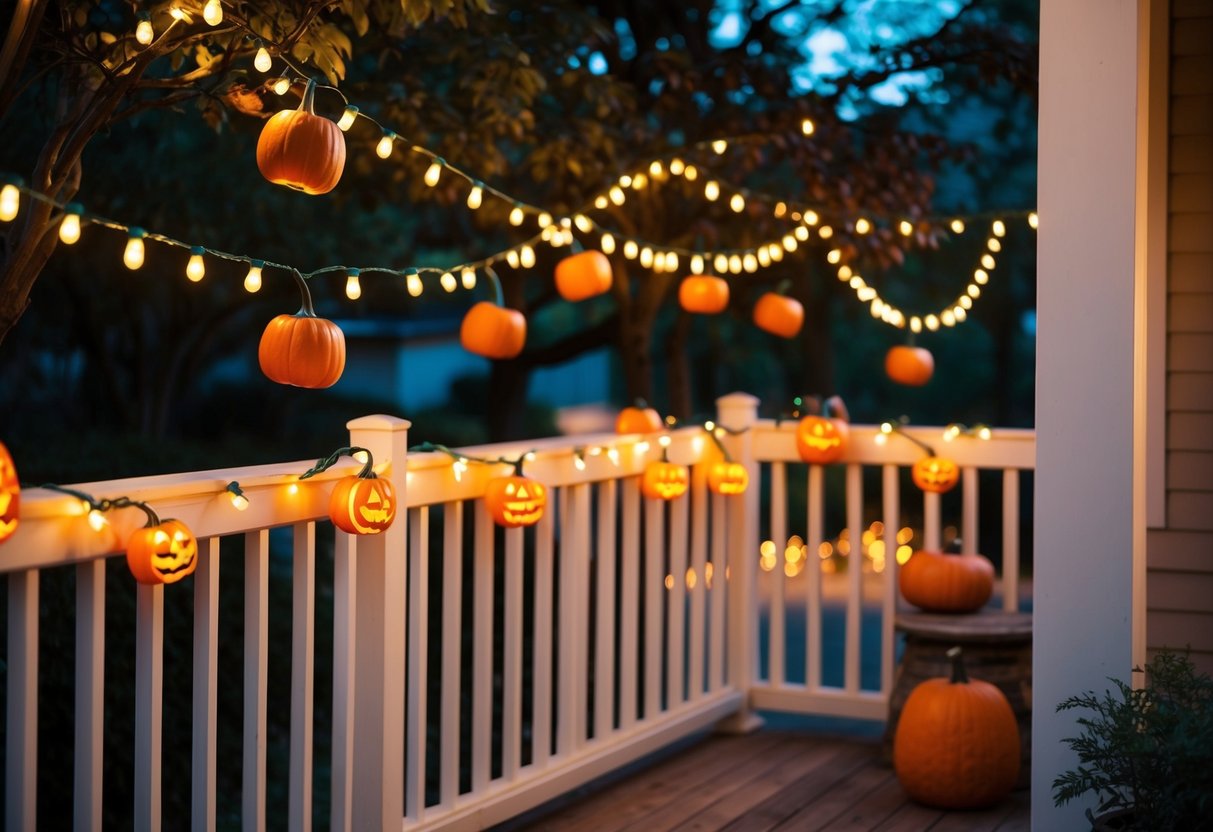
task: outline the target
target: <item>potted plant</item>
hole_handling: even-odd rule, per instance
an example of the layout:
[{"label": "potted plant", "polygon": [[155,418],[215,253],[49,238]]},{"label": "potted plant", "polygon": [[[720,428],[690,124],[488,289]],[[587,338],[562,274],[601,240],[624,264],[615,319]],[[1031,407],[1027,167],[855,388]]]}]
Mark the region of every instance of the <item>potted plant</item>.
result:
[{"label": "potted plant", "polygon": [[1079,756],[1079,766],[1062,774],[1053,781],[1055,806],[1094,791],[1099,801],[1096,813],[1086,812],[1094,830],[1150,830],[1154,832],[1213,830],[1213,678],[1197,672],[1187,655],[1163,649],[1143,669],[1135,667],[1133,673],[1145,673],[1145,686],[1136,689],[1120,680],[1110,679],[1116,688],[1099,695],[1089,691],[1061,702],[1057,711],[1081,709],[1089,713],[1076,719],[1083,732],[1064,741]]}]

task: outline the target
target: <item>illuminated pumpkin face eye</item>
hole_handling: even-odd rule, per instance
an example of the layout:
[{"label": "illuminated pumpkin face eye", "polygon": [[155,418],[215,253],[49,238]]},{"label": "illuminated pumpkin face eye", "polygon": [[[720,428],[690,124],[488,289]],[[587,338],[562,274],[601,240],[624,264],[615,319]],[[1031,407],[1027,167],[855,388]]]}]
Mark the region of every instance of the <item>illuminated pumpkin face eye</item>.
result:
[{"label": "illuminated pumpkin face eye", "polygon": [[505,486],[505,492],[507,496],[513,496],[515,492],[516,488],[515,484],[512,481]]}]

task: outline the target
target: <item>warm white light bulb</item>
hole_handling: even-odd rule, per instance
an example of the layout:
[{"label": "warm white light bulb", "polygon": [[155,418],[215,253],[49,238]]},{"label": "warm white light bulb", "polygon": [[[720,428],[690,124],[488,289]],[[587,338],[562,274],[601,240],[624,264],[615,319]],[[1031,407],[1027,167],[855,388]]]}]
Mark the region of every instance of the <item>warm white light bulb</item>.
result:
[{"label": "warm white light bulb", "polygon": [[628,240],[624,243],[623,252],[626,259],[635,259],[639,253],[639,245],[633,240]]},{"label": "warm white light bulb", "polygon": [[255,293],[260,290],[262,283],[262,270],[264,263],[258,260],[250,261],[250,266],[244,280],[244,288],[250,293]]},{"label": "warm white light bulb", "polygon": [[723,154],[726,150],[728,145],[726,140],[721,139],[712,142],[712,150],[719,155]]},{"label": "warm white light bulb", "polygon": [[511,211],[509,215],[509,224],[516,227],[524,222],[525,214],[523,210],[520,206],[515,206]]},{"label": "warm white light bulb", "polygon": [[987,247],[990,252],[996,253],[1001,251],[1001,243],[999,239],[995,237],[990,237],[987,242]]},{"label": "warm white light bulb", "polygon": [[688,181],[695,181],[698,176],[698,169],[693,165],[687,165],[683,173],[684,178]]},{"label": "warm white light bulb", "polygon": [[284,76],[274,81],[272,88],[275,93],[279,95],[284,95],[289,91],[291,84],[290,78]]},{"label": "warm white light bulb", "polygon": [[10,183],[4,185],[0,192],[0,220],[7,222],[12,221],[18,214],[20,203],[20,190],[14,185]]},{"label": "warm white light bulb", "polygon": [[359,270],[355,269],[350,269],[347,273],[347,280],[345,290],[346,296],[351,300],[356,300],[360,298],[362,294],[362,290],[360,282]]},{"label": "warm white light bulb", "polygon": [[669,164],[669,171],[672,175],[679,176],[683,174],[685,170],[685,163],[680,158],[674,158]]},{"label": "warm white light bulb", "polygon": [[442,164],[435,160],[428,168],[424,176],[424,181],[427,186],[432,187],[436,186],[440,180],[442,169]]},{"label": "warm white light bulb", "polygon": [[518,253],[516,249],[511,249],[506,252],[506,260],[508,265],[512,268],[516,269],[520,267],[520,261]]},{"label": "warm white light bulb", "polygon": [[541,211],[537,217],[537,225],[542,229],[552,225],[553,221],[552,215],[545,211]]},{"label": "warm white light bulb", "polygon": [[135,270],[139,269],[144,263],[145,248],[143,240],[144,232],[138,229],[131,229],[127,244],[124,253],[123,260],[128,269]]},{"label": "warm white light bulb", "polygon": [[810,236],[810,232],[808,227],[801,225],[794,227],[793,235],[797,240],[803,242],[808,240]]},{"label": "warm white light bulb", "polygon": [[699,254],[694,254],[691,259],[690,264],[691,273],[696,274],[702,274],[704,269],[704,260],[703,256]]},{"label": "warm white light bulb", "polygon": [[965,228],[965,223],[959,219],[954,219],[950,224],[951,230],[955,233],[959,234],[964,232]]},{"label": "warm white light bulb", "polygon": [[481,186],[477,185],[470,190],[466,203],[468,208],[472,210],[476,210],[481,206],[483,198],[483,190]]},{"label": "warm white light bulb", "polygon": [[440,284],[445,291],[452,294],[457,288],[457,281],[453,274],[449,272],[444,272],[440,279]]},{"label": "warm white light bulb", "polygon": [[980,260],[982,267],[988,271],[994,269],[996,265],[995,259],[989,254],[984,254]]},{"label": "warm white light bulb", "polygon": [[647,247],[642,248],[639,254],[639,263],[644,268],[649,268],[653,266],[654,262],[654,254],[651,248]]},{"label": "warm white light bulb", "polygon": [[588,217],[582,214],[577,214],[574,218],[574,222],[579,231],[584,233],[588,233],[593,230],[593,223]]},{"label": "warm white light bulb", "polygon": [[742,259],[738,254],[734,254],[729,257],[728,262],[729,272],[736,274],[742,272]]},{"label": "warm white light bulb", "polygon": [[140,44],[145,46],[150,44],[154,38],[154,30],[150,19],[143,18],[137,25],[135,32],[136,41]]},{"label": "warm white light bulb", "polygon": [[715,255],[713,262],[714,269],[718,274],[727,273],[729,266],[728,256],[721,253]]},{"label": "warm white light bulb", "polygon": [[769,267],[772,263],[769,250],[766,246],[763,246],[758,249],[757,258],[759,265],[764,268]]},{"label": "warm white light bulb", "polygon": [[1029,226],[1033,229],[1037,229],[1039,225],[1039,220],[1037,212],[1030,212],[1028,216],[1028,222]]},{"label": "warm white light bulb", "polygon": [[757,271],[758,267],[758,261],[754,254],[748,253],[743,256],[742,262],[743,268],[745,272],[750,273]]},{"label": "warm white light bulb", "polygon": [[59,237],[62,242],[69,245],[76,243],[80,239],[81,233],[81,225],[79,208],[73,204],[66,207],[64,216],[59,229]]},{"label": "warm white light bulb", "polygon": [[598,195],[595,199],[594,204],[596,209],[605,210],[610,204],[608,197],[605,195]]},{"label": "warm white light bulb", "polygon": [[931,331],[938,331],[940,324],[939,318],[933,314],[926,315],[925,322],[926,328]]},{"label": "warm white light bulb", "polygon": [[529,245],[523,245],[520,251],[520,263],[523,268],[532,268],[535,264],[536,261],[534,249]]},{"label": "warm white light bulb", "polygon": [[855,232],[862,235],[868,233],[872,228],[870,221],[862,217],[856,220],[854,226]]},{"label": "warm white light bulb", "polygon": [[108,524],[108,520],[100,510],[96,509],[91,509],[87,515],[87,521],[90,527],[95,531],[99,532],[105,528]]},{"label": "warm white light bulb", "polygon": [[841,259],[841,251],[838,249],[832,249],[827,254],[827,261],[833,264],[839,263]]},{"label": "warm white light bulb", "polygon": [[1006,229],[1004,222],[1001,220],[995,220],[992,224],[992,233],[997,237],[1001,237],[1005,235]]},{"label": "warm white light bulb", "polygon": [[784,256],[784,250],[781,245],[774,243],[767,246],[771,258],[773,262],[781,262]]},{"label": "warm white light bulb", "polygon": [[798,242],[793,235],[789,234],[782,237],[782,246],[784,250],[790,253],[796,251],[798,247]]},{"label": "warm white light bulb", "polygon": [[731,198],[730,203],[730,207],[734,212],[739,213],[743,211],[745,207],[745,199],[741,194],[735,193]]},{"label": "warm white light bulb", "polygon": [[272,60],[267,49],[260,45],[254,59],[254,67],[259,71],[263,73],[268,72],[272,65]]},{"label": "warm white light bulb", "polygon": [[806,118],[802,120],[801,128],[803,134],[807,136],[812,135],[815,131],[815,127],[814,122],[810,119]]},{"label": "warm white light bulb", "polygon": [[626,200],[626,196],[623,190],[617,185],[610,188],[609,195],[610,201],[617,206],[623,205]]},{"label": "warm white light bulb", "polygon": [[633,179],[631,185],[634,190],[641,190],[646,187],[648,180],[647,176],[643,173],[637,173]]},{"label": "warm white light bulb", "polygon": [[192,282],[198,282],[202,280],[205,274],[205,266],[203,258],[204,249],[196,246],[191,249],[191,255],[187,264],[186,271],[187,278]]},{"label": "warm white light bulb", "polygon": [[216,26],[222,22],[223,18],[223,10],[221,0],[207,0],[203,12],[203,17],[206,23],[212,26]]},{"label": "warm white light bulb", "polygon": [[815,211],[809,210],[803,216],[803,222],[809,226],[815,226],[819,220],[819,216]]},{"label": "warm white light bulb", "polygon": [[613,253],[616,249],[615,238],[609,233],[604,233],[601,238],[600,247],[603,253],[608,255]]},{"label": "warm white light bulb", "polygon": [[910,236],[913,232],[913,226],[908,220],[902,220],[899,224],[899,231],[904,236]]},{"label": "warm white light bulb", "polygon": [[419,275],[415,273],[411,273],[406,276],[406,285],[408,293],[413,297],[417,297],[421,295],[423,291],[423,284]]},{"label": "warm white light bulb", "polygon": [[704,189],[704,195],[707,200],[714,201],[720,196],[720,186],[716,181],[712,180],[706,183]]},{"label": "warm white light bulb", "polygon": [[655,178],[659,178],[664,175],[664,167],[660,161],[654,161],[650,164],[649,171],[650,175]]},{"label": "warm white light bulb", "polygon": [[379,158],[386,159],[391,155],[394,144],[394,134],[390,131],[385,131],[376,146],[376,153]]},{"label": "warm white light bulb", "polygon": [[345,108],[341,117],[338,122],[338,126],[343,132],[348,131],[355,121],[359,112],[359,108],[354,105],[350,105]]},{"label": "warm white light bulb", "polygon": [[465,290],[470,290],[474,289],[477,283],[477,277],[476,272],[473,268],[465,267],[461,272],[461,284]]}]

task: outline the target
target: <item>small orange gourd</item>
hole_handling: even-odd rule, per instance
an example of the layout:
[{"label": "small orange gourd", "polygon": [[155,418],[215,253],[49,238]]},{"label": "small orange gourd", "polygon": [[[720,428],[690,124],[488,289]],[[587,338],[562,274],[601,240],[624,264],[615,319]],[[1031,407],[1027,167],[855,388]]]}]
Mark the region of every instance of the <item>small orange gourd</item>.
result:
[{"label": "small orange gourd", "polygon": [[526,320],[522,313],[487,301],[477,302],[466,314],[460,327],[460,341],[464,348],[472,353],[496,360],[515,358],[524,348],[527,329]]},{"label": "small orange gourd", "polygon": [[905,345],[896,345],[886,353],[885,364],[886,373],[892,381],[909,386],[923,386],[931,379],[934,369],[934,362],[932,354],[924,348]]},{"label": "small orange gourd", "polygon": [[753,320],[756,326],[774,335],[784,338],[794,338],[802,328],[804,318],[803,304],[793,298],[774,292],[767,292],[760,297],[753,310]]},{"label": "small orange gourd", "polygon": [[543,484],[522,475],[516,468],[515,474],[491,478],[486,485],[484,500],[490,516],[497,525],[507,528],[525,527],[533,525],[541,519],[545,511],[547,500],[547,489]]},{"label": "small orange gourd", "polygon": [[270,118],[262,129],[256,151],[257,164],[264,177],[271,182],[314,195],[327,193],[336,186],[342,175],[346,157],[345,135],[333,120],[315,114],[313,107],[315,80],[309,80],[298,109],[280,111]]},{"label": "small orange gourd", "polygon": [[956,486],[960,477],[960,469],[956,462],[949,458],[933,455],[928,455],[916,461],[911,470],[912,480],[923,492],[946,493]]},{"label": "small orange gourd", "polygon": [[343,373],[346,351],[344,335],[341,329],[333,322],[315,315],[309,290],[297,270],[294,276],[304,298],[298,313],[278,315],[270,321],[263,333],[258,347],[258,360],[263,373],[273,382],[307,388],[326,388],[337,382]]},{"label": "small orange gourd", "polygon": [[616,419],[615,428],[616,433],[623,434],[656,432],[663,429],[664,425],[660,415],[654,408],[648,407],[643,400],[638,399],[635,405],[626,407],[621,410]]},{"label": "small orange gourd", "polygon": [[128,542],[126,552],[128,567],[138,583],[149,585],[168,584],[178,582],[195,571],[197,564],[197,543],[193,534],[182,521],[174,519],[160,521],[150,509],[144,508],[149,515],[149,520],[146,526],[135,531]]},{"label": "small orange gourd", "polygon": [[923,550],[915,552],[898,572],[899,587],[902,595],[908,602],[928,612],[959,614],[973,612],[984,606],[992,595],[995,571],[992,563],[980,554],[950,554]]},{"label": "small orange gourd", "polygon": [[708,471],[707,483],[711,492],[724,495],[736,495],[744,493],[748,487],[749,477],[746,467],[740,463],[723,460],[712,464]]},{"label": "small orange gourd", "polygon": [[340,529],[351,534],[366,535],[380,534],[391,526],[397,512],[397,503],[391,482],[374,474],[369,460],[359,474],[345,477],[338,481],[330,495],[329,514],[331,521]]},{"label": "small orange gourd", "polygon": [[613,275],[609,259],[601,251],[589,250],[566,257],[557,264],[555,272],[555,281],[558,293],[567,301],[575,302],[602,294],[608,291],[612,285]]},{"label": "small orange gourd", "polygon": [[928,679],[913,689],[902,710],[894,737],[893,762],[897,778],[908,795],[918,802],[943,809],[975,809],[992,805],[1009,794],[1015,784],[1020,766],[1019,731],[1014,713],[1004,694],[993,684],[967,677],[959,646],[947,651],[952,663],[952,676]]},{"label": "small orange gourd", "polygon": [[685,494],[689,486],[689,473],[686,466],[663,459],[649,462],[644,469],[640,489],[644,497],[665,500],[673,500]]},{"label": "small orange gourd", "polygon": [[721,312],[728,306],[729,290],[727,282],[721,278],[709,275],[692,275],[684,278],[679,287],[679,301],[682,308],[689,312],[701,314],[716,314]]}]

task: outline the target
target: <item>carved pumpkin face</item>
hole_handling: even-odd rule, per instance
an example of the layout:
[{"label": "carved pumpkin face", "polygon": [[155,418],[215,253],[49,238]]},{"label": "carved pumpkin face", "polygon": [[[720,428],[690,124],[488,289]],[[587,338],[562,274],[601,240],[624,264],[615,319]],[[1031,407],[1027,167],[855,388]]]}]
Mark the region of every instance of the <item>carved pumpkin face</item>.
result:
[{"label": "carved pumpkin face", "polygon": [[934,456],[920,458],[914,465],[911,472],[913,482],[921,489],[927,492],[944,493],[951,490],[958,483],[960,471],[955,461],[944,457]]},{"label": "carved pumpkin face", "polygon": [[543,515],[547,500],[547,489],[543,484],[520,475],[491,478],[486,487],[485,502],[493,521],[502,527],[511,528],[534,525]]},{"label": "carved pumpkin face", "polygon": [[197,565],[197,542],[189,528],[180,520],[168,519],[159,524],[135,530],[128,543],[126,552],[128,567],[137,582],[148,585],[171,584],[181,580],[194,572]]},{"label": "carved pumpkin face", "polygon": [[672,500],[681,496],[687,491],[689,484],[689,475],[686,466],[666,461],[652,461],[647,464],[643,474],[641,485],[641,492],[645,497],[666,500]]},{"label": "carved pumpkin face", "polygon": [[799,421],[796,432],[796,444],[799,455],[803,461],[815,464],[827,464],[837,461],[846,450],[849,433],[848,424],[840,419],[832,419],[810,414]]},{"label": "carved pumpkin face", "polygon": [[4,541],[14,533],[18,524],[20,489],[17,473],[11,457],[4,445],[0,442],[0,542]]},{"label": "carved pumpkin face", "polygon": [[745,466],[735,462],[720,461],[713,464],[708,473],[708,487],[714,493],[725,495],[736,495],[744,493],[748,485],[749,476]]},{"label": "carved pumpkin face", "polygon": [[329,510],[330,519],[339,528],[349,533],[364,535],[378,534],[390,527],[396,515],[397,503],[391,481],[373,476],[361,477],[355,475],[344,478],[337,483],[330,497]]}]

